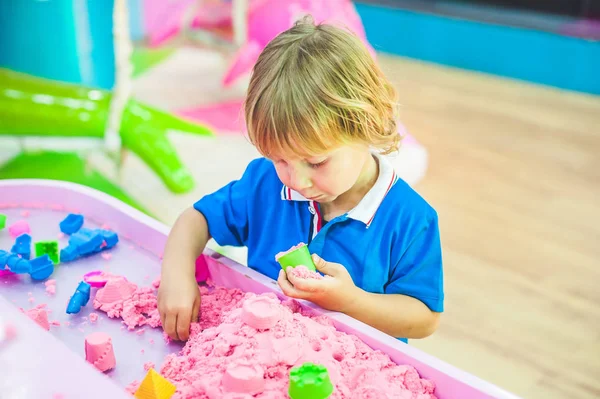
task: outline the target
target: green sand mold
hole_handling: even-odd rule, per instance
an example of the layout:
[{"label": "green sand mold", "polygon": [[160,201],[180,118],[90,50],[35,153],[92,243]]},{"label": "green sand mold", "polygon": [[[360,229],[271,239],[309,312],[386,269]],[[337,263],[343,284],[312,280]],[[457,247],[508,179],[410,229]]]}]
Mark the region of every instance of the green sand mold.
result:
[{"label": "green sand mold", "polygon": [[286,272],[288,267],[294,267],[302,265],[306,267],[312,271],[317,271],[311,255],[306,245],[301,245],[301,246],[290,252],[277,258],[277,261]]},{"label": "green sand mold", "polygon": [[290,372],[290,382],[288,394],[291,399],[327,399],[333,392],[333,386],[329,377],[328,371],[324,366],[311,363],[305,363],[299,367],[293,368]]},{"label": "green sand mold", "polygon": [[4,229],[6,226],[6,224],[7,216],[3,214],[0,214],[0,230]]},{"label": "green sand mold", "polygon": [[36,258],[47,254],[56,267],[60,262],[59,251],[59,247],[58,242],[54,241],[42,241],[35,243],[35,250]]}]

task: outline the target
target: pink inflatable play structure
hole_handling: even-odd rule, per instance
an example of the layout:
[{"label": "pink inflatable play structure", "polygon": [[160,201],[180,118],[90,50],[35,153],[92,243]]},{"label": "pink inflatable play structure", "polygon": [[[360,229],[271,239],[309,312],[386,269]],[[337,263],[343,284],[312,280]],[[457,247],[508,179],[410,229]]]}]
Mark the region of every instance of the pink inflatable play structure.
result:
[{"label": "pink inflatable play structure", "polygon": [[[227,2],[213,1],[202,2],[191,22],[191,27],[204,30],[219,29],[243,29],[242,36],[245,40],[235,54],[231,63],[224,75],[222,81],[225,86],[232,84],[240,77],[250,72],[259,55],[266,45],[280,33],[291,27],[293,23],[305,15],[310,14],[317,23],[325,22],[343,26],[352,31],[362,39],[374,57],[375,52],[368,42],[361,20],[352,2],[348,0],[241,0]],[[145,23],[150,44],[154,46],[160,45],[183,30],[186,23],[186,14],[199,2],[194,0],[170,1],[145,0]],[[236,7],[240,8],[242,22],[238,27],[235,23]]]}]

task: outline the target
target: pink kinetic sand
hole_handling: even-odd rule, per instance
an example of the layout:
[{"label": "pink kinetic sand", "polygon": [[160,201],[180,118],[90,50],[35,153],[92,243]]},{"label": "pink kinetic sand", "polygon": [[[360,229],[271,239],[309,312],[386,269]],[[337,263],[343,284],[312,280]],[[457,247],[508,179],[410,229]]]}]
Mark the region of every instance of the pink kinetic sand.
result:
[{"label": "pink kinetic sand", "polygon": [[46,305],[42,304],[25,312],[27,316],[31,318],[34,321],[40,326],[46,330],[50,331],[50,324],[48,320],[48,314],[45,308]]},{"label": "pink kinetic sand", "polygon": [[[15,327],[11,324],[7,324],[4,331],[4,339],[5,341],[9,341],[13,339],[17,336],[17,331]],[[0,342],[2,341],[0,338]]]},{"label": "pink kinetic sand", "polygon": [[122,302],[132,297],[137,288],[135,284],[127,281],[125,278],[121,277],[108,280],[105,286],[98,290],[95,298],[101,305],[112,305],[113,303]]},{"label": "pink kinetic sand", "polygon": [[21,220],[20,220],[9,226],[9,234],[10,234],[12,238],[16,238],[21,235],[26,233],[30,233],[31,232],[30,227],[27,221]]},{"label": "pink kinetic sand", "polygon": [[152,283],[152,286],[157,289],[159,288],[160,284],[160,277],[156,278]]},{"label": "pink kinetic sand", "polygon": [[85,337],[85,348],[86,360],[95,366],[100,371],[104,372],[113,368],[116,366],[116,360],[114,354],[111,337],[107,334],[102,332],[95,332]]},{"label": "pink kinetic sand", "polygon": [[55,295],[56,291],[56,280],[52,279],[50,280],[49,280],[44,283],[46,287],[46,292],[50,295]]},{"label": "pink kinetic sand", "polygon": [[317,279],[319,280],[325,278],[320,274],[309,269],[305,266],[301,265],[291,268],[287,268],[287,273],[288,275],[292,275],[297,278],[308,279]]},{"label": "pink kinetic sand", "polygon": [[[176,385],[178,390],[171,399],[254,398],[282,398],[287,396],[290,369],[306,362],[318,363],[325,366],[335,387],[332,399],[365,399],[374,398],[407,399],[433,399],[434,383],[421,378],[412,366],[397,365],[383,352],[373,350],[356,337],[337,331],[327,317],[304,314],[297,302],[289,300],[282,303],[274,294],[258,295],[221,287],[209,288],[202,286],[201,321],[192,324],[190,338],[180,353],[167,356],[159,373]],[[128,325],[149,324],[146,318],[130,320],[123,308],[143,309],[144,315],[153,315],[156,307],[155,291],[139,288],[119,307],[110,307],[113,317],[122,317]],[[133,382],[126,390],[134,393],[140,382]],[[153,325],[161,325],[157,315]]]},{"label": "pink kinetic sand", "polygon": [[300,243],[296,245],[295,245],[286,251],[278,252],[280,253],[276,254],[275,258],[277,261],[283,256],[294,251],[299,248],[300,248],[307,245],[304,243]]},{"label": "pink kinetic sand", "polygon": [[247,299],[244,303],[242,309],[242,319],[244,323],[258,330],[263,330],[272,328],[281,318],[281,311],[278,301],[268,297],[264,296]]},{"label": "pink kinetic sand", "polygon": [[138,288],[136,284],[127,281],[125,278],[117,276],[109,279],[104,287],[98,290],[93,303],[94,308],[106,312],[110,318],[121,317],[130,330],[132,330],[139,326],[148,325],[151,327],[156,327],[160,326],[160,316],[157,309],[157,299],[153,288],[149,287],[144,287]]},{"label": "pink kinetic sand", "polygon": [[89,316],[89,320],[92,324],[93,323],[97,322],[98,318],[98,314],[94,313],[90,313]]}]

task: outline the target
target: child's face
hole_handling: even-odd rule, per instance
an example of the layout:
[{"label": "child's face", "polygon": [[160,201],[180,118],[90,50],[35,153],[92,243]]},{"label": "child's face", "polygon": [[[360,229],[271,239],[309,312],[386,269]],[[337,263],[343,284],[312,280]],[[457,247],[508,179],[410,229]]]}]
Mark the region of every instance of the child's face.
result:
[{"label": "child's face", "polygon": [[369,148],[364,145],[346,145],[320,156],[305,158],[300,158],[296,156],[288,157],[272,157],[279,179],[288,187],[296,191],[306,198],[322,203],[331,202],[352,188],[360,178],[367,161],[372,158]]}]

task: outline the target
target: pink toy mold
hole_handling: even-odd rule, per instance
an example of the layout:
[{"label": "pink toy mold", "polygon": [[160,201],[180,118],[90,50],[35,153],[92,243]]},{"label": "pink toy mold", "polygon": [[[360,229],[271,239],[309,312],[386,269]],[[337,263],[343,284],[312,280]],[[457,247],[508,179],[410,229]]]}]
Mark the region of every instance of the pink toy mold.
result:
[{"label": "pink toy mold", "polygon": [[116,361],[111,338],[108,334],[101,332],[96,332],[89,335],[85,338],[85,352],[86,360],[93,365],[99,370],[103,372],[113,369],[116,365]]},{"label": "pink toy mold", "polygon": [[27,233],[27,234],[31,232],[29,223],[27,221],[21,220],[10,225],[8,229],[10,234],[12,238],[16,238],[21,235]]}]

